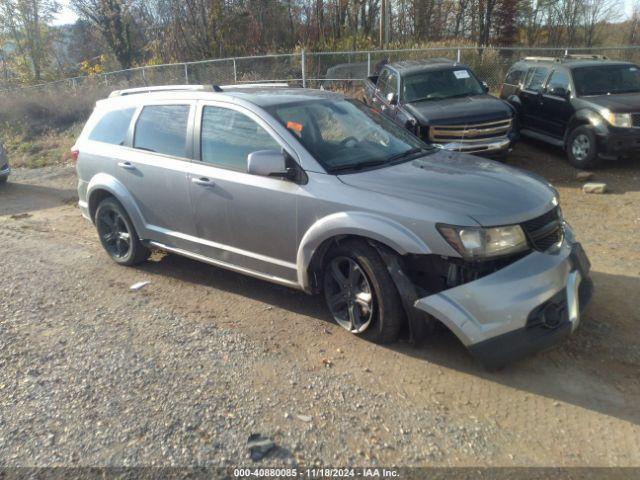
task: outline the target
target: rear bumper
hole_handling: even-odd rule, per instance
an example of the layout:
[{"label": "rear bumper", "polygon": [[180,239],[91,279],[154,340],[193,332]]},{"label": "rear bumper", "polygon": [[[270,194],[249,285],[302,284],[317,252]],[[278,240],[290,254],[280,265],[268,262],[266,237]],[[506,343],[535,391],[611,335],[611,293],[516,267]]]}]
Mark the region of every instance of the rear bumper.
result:
[{"label": "rear bumper", "polygon": [[91,220],[89,209],[89,206],[87,200],[87,194],[88,182],[78,179],[78,193],[79,199],[78,206],[83,217],[89,220]]},{"label": "rear bumper", "polygon": [[474,281],[417,300],[414,306],[439,320],[455,333],[465,346],[487,366],[492,367],[507,363],[548,347],[560,341],[577,328],[582,308],[589,302],[592,288],[589,276],[590,264],[580,245],[574,241],[568,225],[566,240],[556,253],[534,252],[498,271]]}]

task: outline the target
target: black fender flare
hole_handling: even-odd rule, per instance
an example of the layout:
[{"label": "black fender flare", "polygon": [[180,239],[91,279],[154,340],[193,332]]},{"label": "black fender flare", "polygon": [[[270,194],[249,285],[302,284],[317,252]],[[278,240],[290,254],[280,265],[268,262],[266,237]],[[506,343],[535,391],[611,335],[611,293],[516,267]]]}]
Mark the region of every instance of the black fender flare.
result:
[{"label": "black fender flare", "polygon": [[594,130],[597,135],[607,135],[609,132],[607,121],[600,114],[594,110],[588,109],[583,109],[577,111],[570,119],[565,130],[563,142],[565,146],[572,131],[579,126],[586,125],[590,126]]}]

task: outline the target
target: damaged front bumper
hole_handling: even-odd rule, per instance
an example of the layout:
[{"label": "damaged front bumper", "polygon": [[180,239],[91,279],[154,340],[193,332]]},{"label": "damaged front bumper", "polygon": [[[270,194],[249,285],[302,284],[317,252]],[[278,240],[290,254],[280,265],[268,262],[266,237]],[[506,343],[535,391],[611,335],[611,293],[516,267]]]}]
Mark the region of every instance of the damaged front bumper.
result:
[{"label": "damaged front bumper", "polygon": [[592,285],[589,275],[590,264],[580,244],[575,241],[567,225],[565,241],[555,253],[534,252],[495,272],[471,282],[418,299],[413,306],[436,318],[448,327],[487,368],[496,368],[537,351],[545,349],[562,340],[577,328],[582,310],[591,297]]}]

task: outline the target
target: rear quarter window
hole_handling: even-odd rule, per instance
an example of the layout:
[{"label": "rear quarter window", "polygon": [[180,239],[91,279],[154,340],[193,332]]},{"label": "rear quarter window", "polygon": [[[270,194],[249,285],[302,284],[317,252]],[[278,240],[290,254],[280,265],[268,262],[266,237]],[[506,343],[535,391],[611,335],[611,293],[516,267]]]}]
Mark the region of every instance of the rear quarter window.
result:
[{"label": "rear quarter window", "polygon": [[92,130],[88,137],[90,140],[117,145],[122,145],[125,143],[130,124],[136,108],[127,108],[108,111],[104,113]]}]

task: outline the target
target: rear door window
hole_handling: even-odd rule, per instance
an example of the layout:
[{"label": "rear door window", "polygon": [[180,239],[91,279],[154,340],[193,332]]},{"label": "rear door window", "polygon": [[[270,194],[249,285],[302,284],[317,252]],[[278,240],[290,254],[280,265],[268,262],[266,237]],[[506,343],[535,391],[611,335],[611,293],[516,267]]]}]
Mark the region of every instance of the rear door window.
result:
[{"label": "rear door window", "polygon": [[152,105],[144,107],[137,121],[134,140],[134,148],[178,157],[187,157],[187,135],[190,105]]},{"label": "rear door window", "polygon": [[89,135],[90,140],[117,145],[124,145],[132,118],[136,108],[127,108],[108,111],[102,116]]}]

